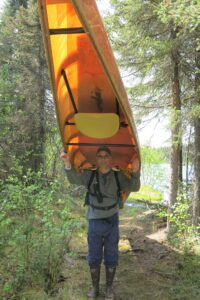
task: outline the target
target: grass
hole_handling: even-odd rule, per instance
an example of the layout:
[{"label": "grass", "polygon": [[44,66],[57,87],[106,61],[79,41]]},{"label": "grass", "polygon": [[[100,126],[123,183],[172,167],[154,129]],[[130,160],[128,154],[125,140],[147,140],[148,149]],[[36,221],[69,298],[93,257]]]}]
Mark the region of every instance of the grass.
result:
[{"label": "grass", "polygon": [[136,219],[137,215],[147,209],[143,207],[132,207],[124,206],[124,209],[122,211],[122,219],[125,214],[127,217],[131,217],[135,219]]},{"label": "grass", "polygon": [[131,193],[129,196],[127,201],[131,201],[140,200],[152,202],[160,202],[163,198],[163,197],[162,193],[152,187],[147,185],[143,185],[138,192]]},{"label": "grass", "polygon": [[169,294],[172,299],[183,300],[191,300],[189,299],[200,300],[200,283],[199,285],[200,280],[199,267],[200,263],[199,261],[199,257],[193,256],[189,257],[183,255],[182,257],[178,256],[175,264],[173,268],[169,267],[166,265],[162,265],[162,267],[160,263],[154,268],[161,273],[163,277],[170,278],[171,284],[168,283],[168,290]]}]

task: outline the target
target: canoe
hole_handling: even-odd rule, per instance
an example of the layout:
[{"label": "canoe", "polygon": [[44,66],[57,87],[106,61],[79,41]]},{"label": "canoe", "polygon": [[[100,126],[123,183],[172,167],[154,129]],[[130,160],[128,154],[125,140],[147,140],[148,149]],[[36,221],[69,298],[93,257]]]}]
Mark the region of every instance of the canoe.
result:
[{"label": "canoe", "polygon": [[140,154],[136,128],[127,96],[112,50],[107,37],[103,23],[96,4],[95,0],[38,0],[38,4],[42,30],[52,89],[60,131],[64,147],[69,154],[72,165],[77,169],[86,169],[95,166],[95,154],[100,145],[107,145],[113,153],[113,163],[112,167],[116,167],[130,172],[134,165],[134,161],[140,159]]}]

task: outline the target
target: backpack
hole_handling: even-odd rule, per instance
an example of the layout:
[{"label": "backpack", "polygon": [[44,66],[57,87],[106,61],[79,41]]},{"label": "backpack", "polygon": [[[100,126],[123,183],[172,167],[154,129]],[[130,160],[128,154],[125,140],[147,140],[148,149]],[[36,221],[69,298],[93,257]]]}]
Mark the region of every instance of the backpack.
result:
[{"label": "backpack", "polygon": [[[96,209],[104,210],[108,210],[115,207],[118,203],[120,209],[123,208],[123,203],[122,196],[121,198],[122,193],[118,176],[118,171],[113,170],[116,182],[118,188],[117,195],[117,199],[118,197],[117,203],[114,204],[110,206],[105,207],[95,206],[91,204],[89,200],[89,196],[90,194],[96,197],[99,203],[102,203],[105,196],[101,193],[99,183],[99,178],[98,173],[96,168],[95,170],[93,170],[90,178],[88,184],[87,188],[87,192],[85,198],[84,207],[85,205],[89,205],[92,207]],[[91,193],[90,191],[90,187],[92,183],[95,176],[96,175],[97,184],[96,185],[94,188],[95,188],[95,193]]]}]

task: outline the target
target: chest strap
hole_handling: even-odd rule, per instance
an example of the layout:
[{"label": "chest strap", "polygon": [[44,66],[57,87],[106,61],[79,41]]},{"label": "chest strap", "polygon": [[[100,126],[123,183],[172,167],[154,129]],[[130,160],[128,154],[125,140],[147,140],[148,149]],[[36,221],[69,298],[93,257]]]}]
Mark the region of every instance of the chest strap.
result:
[{"label": "chest strap", "polygon": [[118,202],[112,205],[103,207],[94,205],[92,204],[88,204],[94,209],[106,211],[111,209],[117,206]]}]

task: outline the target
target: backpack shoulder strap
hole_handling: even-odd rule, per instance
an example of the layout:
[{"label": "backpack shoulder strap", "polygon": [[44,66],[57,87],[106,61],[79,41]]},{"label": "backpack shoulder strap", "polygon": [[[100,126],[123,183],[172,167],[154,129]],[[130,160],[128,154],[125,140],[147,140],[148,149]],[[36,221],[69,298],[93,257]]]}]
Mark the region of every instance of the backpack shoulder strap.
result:
[{"label": "backpack shoulder strap", "polygon": [[96,173],[96,169],[94,169],[94,171],[93,169],[89,180],[87,188],[89,192],[90,188],[90,187],[93,181],[94,177]]},{"label": "backpack shoulder strap", "polygon": [[90,187],[93,181],[96,171],[96,169],[93,169],[87,186],[87,191],[85,197],[84,206],[89,205],[90,205],[89,199]]},{"label": "backpack shoulder strap", "polygon": [[116,170],[112,171],[114,172],[115,179],[117,184],[118,189],[118,193],[121,193],[121,189],[118,175],[118,171],[114,171]]},{"label": "backpack shoulder strap", "polygon": [[119,209],[121,209],[125,206],[124,205],[122,197],[122,191],[120,185],[118,174],[118,173],[119,172],[114,170],[114,174],[118,189],[118,193],[117,191],[118,197],[118,201]]}]

